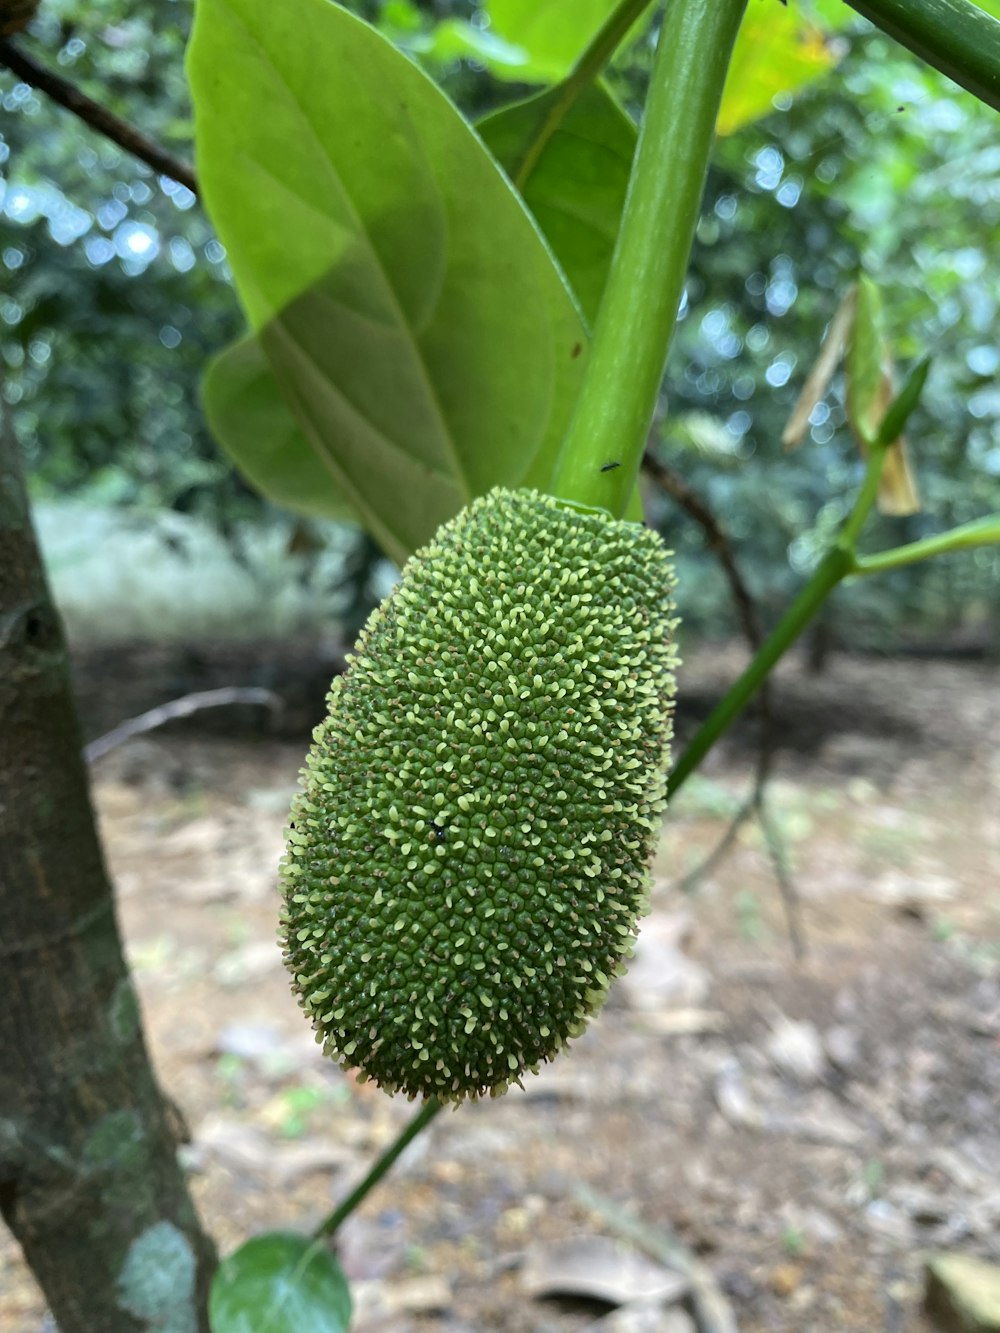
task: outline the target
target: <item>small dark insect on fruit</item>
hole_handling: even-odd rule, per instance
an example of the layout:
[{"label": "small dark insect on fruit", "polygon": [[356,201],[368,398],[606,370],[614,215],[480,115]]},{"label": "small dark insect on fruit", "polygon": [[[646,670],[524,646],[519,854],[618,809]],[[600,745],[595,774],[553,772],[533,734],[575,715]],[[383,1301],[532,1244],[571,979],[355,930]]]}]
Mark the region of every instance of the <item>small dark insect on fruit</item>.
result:
[{"label": "small dark insect on fruit", "polygon": [[600,470],[603,473],[609,472],[621,466],[621,463],[617,461],[612,461],[603,465]]}]

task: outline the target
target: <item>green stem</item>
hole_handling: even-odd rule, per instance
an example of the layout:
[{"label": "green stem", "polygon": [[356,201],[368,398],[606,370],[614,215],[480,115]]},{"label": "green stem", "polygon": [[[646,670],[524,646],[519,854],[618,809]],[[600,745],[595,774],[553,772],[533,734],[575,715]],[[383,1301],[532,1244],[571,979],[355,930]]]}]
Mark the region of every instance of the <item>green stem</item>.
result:
[{"label": "green stem", "polygon": [[969,522],[947,532],[913,542],[891,550],[864,557],[857,558],[852,572],[858,575],[871,575],[885,572],[940,555],[963,549],[1000,544],[1000,514],[994,514],[982,519]]},{"label": "green stem", "polygon": [[822,606],[827,596],[854,567],[854,558],[847,549],[838,544],[829,551],[744,673],[702,725],[668,778],[668,796],[673,796],[698,767],[710,749],[748,704],[779,660],[795,642]]},{"label": "green stem", "polygon": [[829,550],[774,631],[754,657],[747,669],[698,730],[668,779],[668,796],[672,796],[698,767],[714,744],[742,712],[763,684],[770,672],[815,616],[834,587],[860,566],[854,551],[858,538],[876,500],[888,447],[869,443],[864,479],[851,511],[844,523],[834,546]]},{"label": "green stem", "polygon": [[436,1098],[430,1097],[393,1142],[379,1157],[362,1181],[348,1197],[338,1205],[316,1229],[314,1233],[316,1238],[333,1235],[352,1212],[357,1208],[374,1186],[378,1184],[417,1135],[425,1128],[441,1109],[441,1104]]},{"label": "green stem", "polygon": [[993,514],[938,535],[870,556],[858,558],[855,546],[876,498],[887,451],[886,446],[870,446],[865,476],[858,497],[836,541],[744,673],[700,727],[668,778],[668,796],[672,796],[699,766],[709,751],[750,702],[776,664],[816,615],[831,591],[847,576],[881,573],[952,551],[1000,543],[1000,514]]},{"label": "green stem", "polygon": [[878,493],[887,454],[887,447],[880,444],[869,444],[866,468],[861,488],[852,510],[845,523],[840,536],[840,544],[852,551],[856,548],[857,541],[870,512],[878,497]]},{"label": "green stem", "polygon": [[619,4],[610,15],[577,62],[568,78],[567,83],[584,86],[592,82],[601,72],[643,12],[649,7],[653,0],[620,0]]},{"label": "green stem", "polygon": [[968,0],[847,0],[852,7],[922,59],[996,109],[1000,109],[1000,22]]},{"label": "green stem", "polygon": [[539,131],[514,174],[513,181],[518,190],[522,190],[538,163],[540,156],[579,96],[599,75],[642,12],[649,7],[651,0],[622,0],[598,32],[565,80],[553,89],[553,100]]},{"label": "green stem", "polygon": [[554,495],[624,515],[635,484],[655,406],[681,295],[729,60],[747,0],[670,0],[663,22],[624,213],[599,314],[585,378],[552,485]]}]

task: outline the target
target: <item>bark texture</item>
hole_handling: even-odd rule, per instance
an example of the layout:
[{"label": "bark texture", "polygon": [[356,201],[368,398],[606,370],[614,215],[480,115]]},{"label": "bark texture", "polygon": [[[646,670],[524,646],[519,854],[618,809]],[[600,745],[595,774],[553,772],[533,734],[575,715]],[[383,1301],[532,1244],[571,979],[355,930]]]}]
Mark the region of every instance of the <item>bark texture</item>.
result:
[{"label": "bark texture", "polygon": [[33,534],[17,448],[9,423],[0,419],[0,1210],[24,1251],[63,1333],[207,1333],[206,1296],[215,1260],[213,1245],[199,1226],[176,1155],[176,1140],[146,1052],[137,1000],[122,951],[112,894],[94,822],[61,625],[48,591]]}]

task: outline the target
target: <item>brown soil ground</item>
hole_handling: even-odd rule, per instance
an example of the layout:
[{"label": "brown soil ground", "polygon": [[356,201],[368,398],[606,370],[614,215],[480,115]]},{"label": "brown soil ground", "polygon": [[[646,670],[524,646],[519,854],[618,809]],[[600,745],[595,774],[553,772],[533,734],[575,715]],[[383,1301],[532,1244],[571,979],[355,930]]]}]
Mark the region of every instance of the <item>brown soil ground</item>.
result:
[{"label": "brown soil ground", "polygon": [[[744,1333],[858,1333],[919,1329],[923,1258],[930,1249],[1000,1255],[1000,675],[995,666],[839,659],[817,680],[788,665],[777,682],[775,733],[782,749],[768,804],[798,887],[807,956],[794,958],[767,844],[755,820],[742,826],[728,855],[684,895],[677,884],[720,838],[747,789],[753,762],[748,734],[723,746],[672,809],[655,867],[653,906],[633,968],[585,1036],[521,1091],[441,1115],[343,1231],[341,1253],[358,1301],[357,1332],[427,1333],[490,1330],[523,1333],[614,1327],[582,1293],[559,1298],[528,1295],[524,1272],[546,1270],[555,1242],[627,1233],[623,1212],[647,1229],[627,1244],[654,1249],[668,1235],[709,1268]],[[311,1226],[332,1207],[413,1112],[323,1061],[288,991],[277,946],[275,867],[303,744],[286,738],[213,736],[197,724],[128,743],[95,766],[96,796],[157,1068],[191,1133],[184,1151],[198,1205],[225,1252],[258,1229]],[[0,1236],[0,1330],[33,1333],[45,1327],[44,1304],[7,1233]],[[704,654],[685,672],[686,727],[740,665],[735,654]],[[629,1290],[630,1270],[610,1254],[604,1276]]]}]

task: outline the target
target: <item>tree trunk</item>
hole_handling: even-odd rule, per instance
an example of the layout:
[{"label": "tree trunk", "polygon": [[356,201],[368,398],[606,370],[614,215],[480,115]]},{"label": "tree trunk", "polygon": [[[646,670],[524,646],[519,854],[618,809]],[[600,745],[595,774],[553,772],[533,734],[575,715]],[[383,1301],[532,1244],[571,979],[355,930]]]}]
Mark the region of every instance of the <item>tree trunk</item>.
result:
[{"label": "tree trunk", "polygon": [[8,422],[0,421],[0,988],[0,1210],[26,1255],[62,1333],[207,1333],[206,1295],[215,1261],[214,1247],[198,1223],[176,1155],[176,1141],[147,1055],[137,1001],[120,943],[114,901],[94,823],[61,623],[50,598],[32,529],[17,445]]}]

